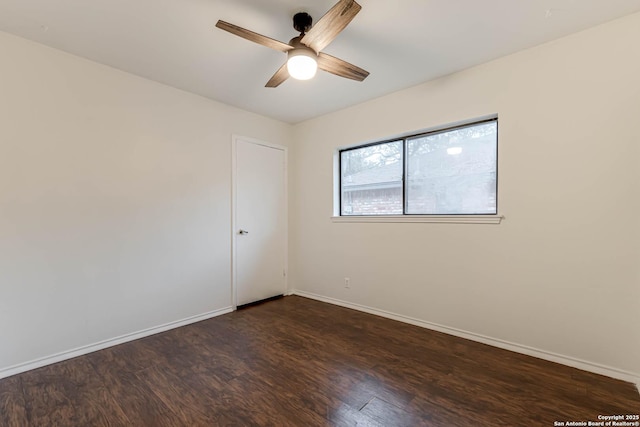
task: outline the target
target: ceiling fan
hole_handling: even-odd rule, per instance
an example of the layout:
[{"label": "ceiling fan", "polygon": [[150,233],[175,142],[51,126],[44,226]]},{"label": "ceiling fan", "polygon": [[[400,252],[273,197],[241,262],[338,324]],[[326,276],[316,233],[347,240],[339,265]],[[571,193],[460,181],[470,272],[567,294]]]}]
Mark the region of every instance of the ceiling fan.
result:
[{"label": "ceiling fan", "polygon": [[312,27],[312,17],[304,12],[295,14],[293,18],[293,27],[301,34],[291,39],[288,44],[262,35],[221,20],[216,23],[216,27],[264,46],[286,53],[288,58],[284,65],[280,67],[267,83],[265,87],[277,87],[287,79],[291,77],[301,80],[307,80],[314,77],[318,68],[338,76],[362,82],[370,73],[345,61],[322,52],[325,47],[348,25],[362,8],[355,0],[340,0]]}]

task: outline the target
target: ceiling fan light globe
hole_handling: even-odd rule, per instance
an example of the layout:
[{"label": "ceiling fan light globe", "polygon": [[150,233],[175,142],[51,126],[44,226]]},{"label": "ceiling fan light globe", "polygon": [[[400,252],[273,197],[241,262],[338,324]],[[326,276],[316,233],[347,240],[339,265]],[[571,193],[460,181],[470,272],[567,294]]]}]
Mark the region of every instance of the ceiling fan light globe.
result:
[{"label": "ceiling fan light globe", "polygon": [[302,50],[298,52],[291,52],[287,61],[287,69],[291,77],[298,80],[308,80],[314,77],[317,71],[317,60],[312,53]]}]

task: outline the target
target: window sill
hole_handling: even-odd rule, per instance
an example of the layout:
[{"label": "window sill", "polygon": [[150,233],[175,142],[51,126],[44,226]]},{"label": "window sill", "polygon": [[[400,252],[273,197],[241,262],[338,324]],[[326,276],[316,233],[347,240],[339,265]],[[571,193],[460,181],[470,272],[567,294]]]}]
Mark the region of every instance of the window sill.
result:
[{"label": "window sill", "polygon": [[383,215],[377,216],[373,215],[371,216],[335,216],[331,217],[332,222],[337,223],[441,223],[464,224],[500,224],[505,217],[501,215],[449,215],[443,216],[421,215]]}]

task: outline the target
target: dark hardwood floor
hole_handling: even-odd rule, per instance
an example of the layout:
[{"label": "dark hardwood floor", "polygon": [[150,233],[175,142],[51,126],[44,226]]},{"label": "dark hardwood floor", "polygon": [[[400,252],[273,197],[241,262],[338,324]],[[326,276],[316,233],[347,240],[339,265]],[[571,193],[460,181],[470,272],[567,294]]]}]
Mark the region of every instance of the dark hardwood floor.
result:
[{"label": "dark hardwood floor", "polygon": [[597,421],[598,415],[639,414],[640,398],[634,385],[432,331],[300,297],[287,297],[243,310],[0,380],[0,426],[243,426],[260,425],[283,426],[553,426],[555,421]]}]

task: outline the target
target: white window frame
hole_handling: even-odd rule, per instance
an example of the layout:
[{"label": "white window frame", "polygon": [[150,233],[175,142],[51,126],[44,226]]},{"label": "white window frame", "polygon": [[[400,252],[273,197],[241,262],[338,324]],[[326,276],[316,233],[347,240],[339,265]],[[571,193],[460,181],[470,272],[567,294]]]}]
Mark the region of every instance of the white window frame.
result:
[{"label": "white window frame", "polygon": [[[341,203],[341,181],[340,156],[342,151],[379,143],[409,138],[423,134],[434,133],[495,120],[497,123],[498,118],[496,114],[418,131],[387,138],[379,141],[374,141],[336,148],[334,152],[334,197],[332,222],[337,223],[437,223],[460,224],[500,224],[505,217],[501,213],[491,214],[457,215],[421,215],[409,214],[387,215],[341,215],[340,209]],[[496,192],[500,191],[498,181],[496,181]],[[403,203],[406,195],[403,193]],[[499,158],[498,154],[497,163]]]}]

